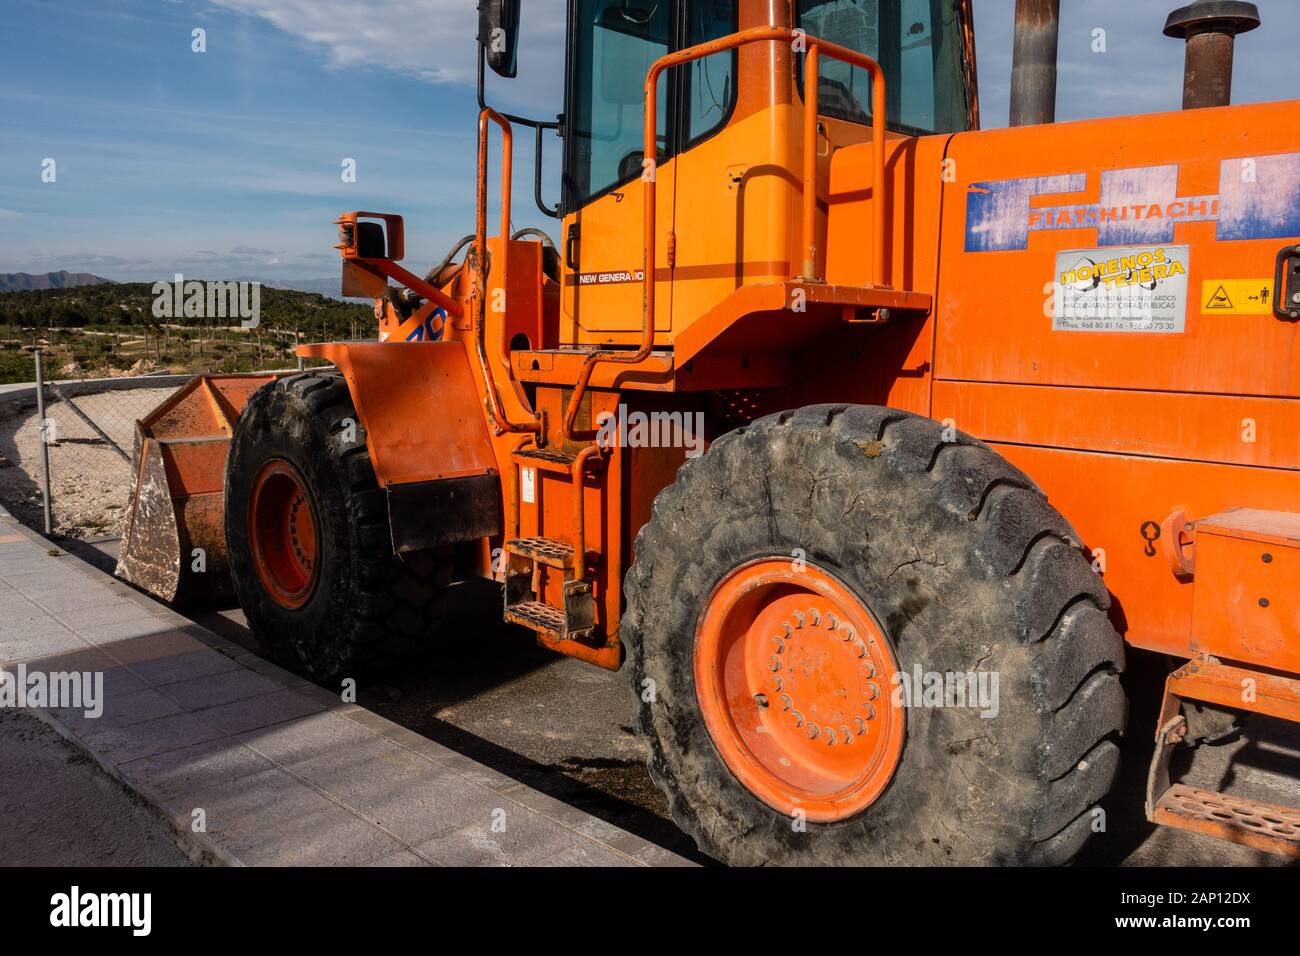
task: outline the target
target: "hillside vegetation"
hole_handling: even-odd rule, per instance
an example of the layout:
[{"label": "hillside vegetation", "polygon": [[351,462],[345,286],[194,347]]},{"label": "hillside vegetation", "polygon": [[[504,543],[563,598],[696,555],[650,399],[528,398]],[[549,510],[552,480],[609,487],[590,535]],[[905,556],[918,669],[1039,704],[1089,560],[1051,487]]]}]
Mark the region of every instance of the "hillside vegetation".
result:
[{"label": "hillside vegetation", "polygon": [[47,378],[85,378],[164,371],[181,372],[229,372],[288,367],[295,363],[294,343],[376,338],[377,326],[371,306],[340,301],[317,294],[261,287],[260,292],[260,322],[256,328],[243,329],[238,318],[155,318],[152,283],[107,283],[70,288],[0,293],[0,383],[31,381],[34,377],[33,352],[43,351]]}]

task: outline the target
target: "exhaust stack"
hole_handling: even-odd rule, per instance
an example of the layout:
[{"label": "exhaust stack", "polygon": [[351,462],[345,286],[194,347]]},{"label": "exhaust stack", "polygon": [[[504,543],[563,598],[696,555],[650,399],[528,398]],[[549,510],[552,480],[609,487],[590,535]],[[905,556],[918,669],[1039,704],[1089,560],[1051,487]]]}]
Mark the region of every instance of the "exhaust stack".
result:
[{"label": "exhaust stack", "polygon": [[1055,118],[1059,16],[1060,0],[1016,0],[1010,107],[1010,126],[1052,123]]},{"label": "exhaust stack", "polygon": [[1232,0],[1199,0],[1170,13],[1163,31],[1165,35],[1186,40],[1183,109],[1225,106],[1230,104],[1235,36],[1259,27],[1261,20],[1255,3]]}]

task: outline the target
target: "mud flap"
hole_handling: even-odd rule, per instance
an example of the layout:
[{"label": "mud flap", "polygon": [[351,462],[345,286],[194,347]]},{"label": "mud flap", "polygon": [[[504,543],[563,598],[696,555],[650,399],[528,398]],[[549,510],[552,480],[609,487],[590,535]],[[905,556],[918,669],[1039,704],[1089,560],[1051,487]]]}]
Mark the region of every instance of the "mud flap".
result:
[{"label": "mud flap", "polygon": [[394,552],[402,553],[489,537],[502,533],[501,500],[498,475],[493,473],[406,484],[388,485],[389,520]]}]

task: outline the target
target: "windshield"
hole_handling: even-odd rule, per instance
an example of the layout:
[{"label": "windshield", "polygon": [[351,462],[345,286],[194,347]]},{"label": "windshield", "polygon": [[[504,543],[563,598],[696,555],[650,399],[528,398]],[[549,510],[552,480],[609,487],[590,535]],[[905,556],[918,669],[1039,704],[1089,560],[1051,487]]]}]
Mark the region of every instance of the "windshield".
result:
[{"label": "windshield", "polygon": [[[798,0],[798,24],[806,33],[869,55],[881,63],[886,78],[888,128],[913,134],[962,131],[969,127],[961,57],[961,25],[955,0]],[[859,123],[871,122],[870,76],[864,71],[823,56],[819,68],[819,111],[824,115]]]},{"label": "windshield", "polygon": [[[653,63],[671,50],[732,34],[737,28],[737,0],[574,0],[573,73],[568,121],[570,145],[567,190],[573,207],[642,175],[644,80]],[[736,100],[735,54],[724,53],[699,60],[660,75],[657,101],[660,160],[692,145],[725,126]]]}]

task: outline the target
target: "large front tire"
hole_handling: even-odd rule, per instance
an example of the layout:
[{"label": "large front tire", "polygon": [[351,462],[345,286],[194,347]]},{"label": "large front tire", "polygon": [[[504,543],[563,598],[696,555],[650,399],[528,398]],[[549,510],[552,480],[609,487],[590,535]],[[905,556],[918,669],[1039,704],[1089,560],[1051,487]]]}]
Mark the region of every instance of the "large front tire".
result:
[{"label": "large front tire", "polygon": [[[669,796],[672,816],[707,853],[736,864],[1053,864],[1068,861],[1102,820],[1095,806],[1115,779],[1127,704],[1119,680],[1124,648],[1106,613],[1109,597],[1070,527],[1025,476],[989,447],[924,418],[883,408],[817,406],[768,417],[721,438],[658,496],[627,576],[623,634],[652,774]],[[924,689],[959,675],[975,675],[976,701]]]},{"label": "large front tire", "polygon": [[282,662],[327,685],[397,660],[433,636],[438,620],[435,604],[451,580],[450,556],[428,550],[397,557],[393,552],[385,494],[378,486],[347,384],[335,370],[289,376],[264,386],[250,398],[239,421],[229,452],[225,490],[225,520],[227,547],[237,596],[255,636]]}]

